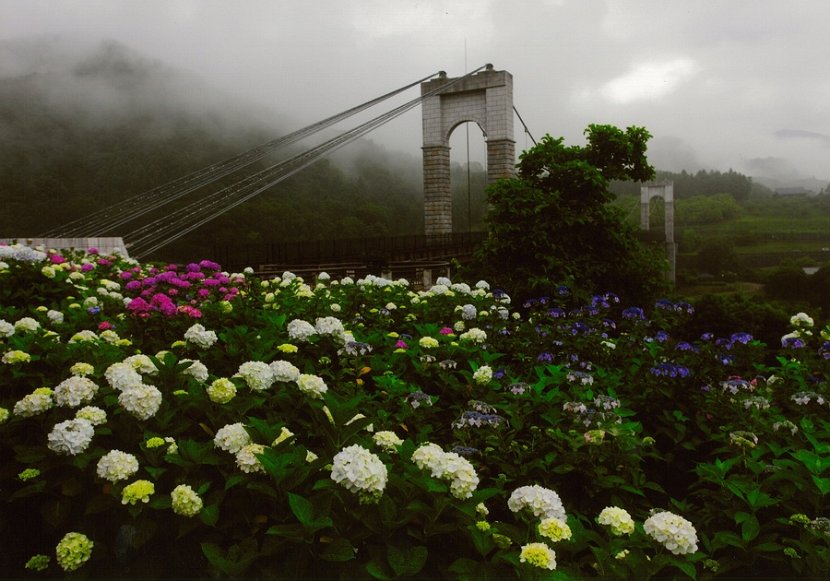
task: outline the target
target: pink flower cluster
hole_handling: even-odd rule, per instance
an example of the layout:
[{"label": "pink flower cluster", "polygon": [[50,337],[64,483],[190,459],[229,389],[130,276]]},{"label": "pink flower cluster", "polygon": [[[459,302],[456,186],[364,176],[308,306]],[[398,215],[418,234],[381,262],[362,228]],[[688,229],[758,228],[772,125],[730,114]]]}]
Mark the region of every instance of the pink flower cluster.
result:
[{"label": "pink flower cluster", "polygon": [[126,310],[139,317],[146,318],[156,311],[169,318],[181,314],[191,318],[199,318],[203,315],[198,306],[205,302],[220,300],[231,301],[239,294],[236,284],[244,282],[244,278],[233,280],[221,271],[220,265],[207,259],[197,263],[192,263],[185,265],[169,264],[162,269],[153,267],[145,272],[139,265],[120,273],[125,295],[133,297]]}]

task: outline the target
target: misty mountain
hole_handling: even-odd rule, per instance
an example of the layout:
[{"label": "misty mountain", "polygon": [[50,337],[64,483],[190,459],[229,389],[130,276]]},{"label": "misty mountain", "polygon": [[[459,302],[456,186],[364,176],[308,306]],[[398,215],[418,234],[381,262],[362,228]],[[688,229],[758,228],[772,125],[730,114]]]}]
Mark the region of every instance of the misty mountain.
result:
[{"label": "misty mountain", "polygon": [[[295,127],[277,128],[278,114],[253,107],[236,96],[221,93],[188,72],[176,70],[112,41],[84,46],[60,37],[0,42],[0,206],[0,237],[28,237],[232,156],[266,142]],[[210,244],[420,233],[423,225],[420,160],[392,155],[368,141],[344,148],[334,163],[325,159],[178,241],[178,251],[196,252]],[[231,176],[218,184],[225,185],[240,177]],[[282,152],[285,158],[297,150]]]}]

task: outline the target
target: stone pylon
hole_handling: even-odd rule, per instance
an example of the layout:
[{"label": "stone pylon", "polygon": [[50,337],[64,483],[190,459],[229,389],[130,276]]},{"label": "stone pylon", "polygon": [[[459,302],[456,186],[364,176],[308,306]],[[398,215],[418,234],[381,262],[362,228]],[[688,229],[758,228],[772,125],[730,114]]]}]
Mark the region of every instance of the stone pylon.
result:
[{"label": "stone pylon", "polygon": [[[512,75],[506,71],[494,71],[491,64],[486,69],[450,86],[445,90],[426,98],[422,104],[424,197],[425,209],[425,234],[430,237],[452,234],[452,205],[450,181],[450,154],[449,139],[455,128],[466,122],[475,122],[481,129],[487,141],[487,180],[489,185],[500,178],[513,175],[515,167],[515,147],[513,123],[513,84]],[[443,73],[436,79],[421,84],[422,96],[456,80]]]},{"label": "stone pylon", "polygon": [[673,181],[641,184],[641,199],[640,226],[642,230],[649,230],[650,216],[650,202],[654,197],[663,199],[665,208],[665,240],[667,259],[669,263],[669,271],[666,276],[673,285],[676,281],[676,257],[677,245],[675,240],[674,219]]}]

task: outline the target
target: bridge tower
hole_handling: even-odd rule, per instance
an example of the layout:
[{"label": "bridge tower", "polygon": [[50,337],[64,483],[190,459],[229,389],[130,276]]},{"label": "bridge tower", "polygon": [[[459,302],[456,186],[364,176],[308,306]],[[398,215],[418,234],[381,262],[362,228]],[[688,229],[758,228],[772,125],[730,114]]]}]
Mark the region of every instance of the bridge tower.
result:
[{"label": "bridge tower", "polygon": [[674,284],[676,280],[676,255],[677,247],[674,230],[674,214],[673,181],[641,184],[641,203],[640,222],[641,230],[649,230],[650,222],[650,201],[655,198],[662,198],[665,206],[665,242],[667,257],[669,264],[668,280]]},{"label": "bridge tower", "polygon": [[[455,128],[464,122],[475,122],[481,129],[487,141],[487,184],[493,183],[500,178],[513,175],[515,166],[515,146],[513,124],[513,86],[512,75],[506,71],[495,71],[492,65],[487,65],[485,70],[454,84],[443,91],[426,99],[422,104],[424,197],[425,213],[425,233],[429,238],[452,233],[452,205],[450,181],[450,152],[449,139]],[[421,84],[423,95],[455,80],[442,72],[438,78]]]}]

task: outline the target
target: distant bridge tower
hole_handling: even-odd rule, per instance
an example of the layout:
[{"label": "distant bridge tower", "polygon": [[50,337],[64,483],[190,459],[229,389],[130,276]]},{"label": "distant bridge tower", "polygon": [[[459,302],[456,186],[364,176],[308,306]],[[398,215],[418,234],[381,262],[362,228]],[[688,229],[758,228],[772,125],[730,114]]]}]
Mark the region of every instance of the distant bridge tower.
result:
[{"label": "distant bridge tower", "polygon": [[[513,127],[513,84],[512,75],[506,71],[496,71],[488,64],[485,70],[453,85],[445,91],[427,98],[422,104],[424,197],[425,205],[425,233],[429,238],[452,233],[452,199],[450,183],[450,136],[456,127],[465,122],[475,122],[481,129],[487,141],[487,184],[493,183],[500,178],[513,175],[515,164],[515,145]],[[442,73],[439,78],[421,84],[423,95],[455,80]]]},{"label": "distant bridge tower", "polygon": [[649,230],[650,214],[649,203],[654,198],[663,198],[665,209],[665,239],[667,258],[669,262],[669,271],[666,276],[673,285],[676,281],[676,253],[677,245],[675,241],[674,225],[673,181],[641,184],[641,201],[640,224],[642,230]]}]

